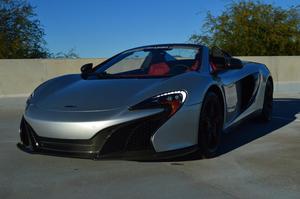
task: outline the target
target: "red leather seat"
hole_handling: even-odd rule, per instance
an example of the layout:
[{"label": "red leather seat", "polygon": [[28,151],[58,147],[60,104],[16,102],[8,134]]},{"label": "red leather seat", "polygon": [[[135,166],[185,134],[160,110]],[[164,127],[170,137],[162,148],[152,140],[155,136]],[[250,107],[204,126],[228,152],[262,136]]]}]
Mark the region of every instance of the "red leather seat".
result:
[{"label": "red leather seat", "polygon": [[190,71],[194,71],[198,70],[200,66],[201,53],[198,49],[198,52],[195,56],[195,60],[194,64],[190,67]]},{"label": "red leather seat", "polygon": [[158,76],[160,75],[164,75],[168,74],[170,70],[169,66],[165,63],[164,62],[160,62],[160,63],[153,64],[151,65],[149,70],[148,73],[150,75]]},{"label": "red leather seat", "polygon": [[198,69],[199,65],[199,60],[196,60],[194,64],[190,67],[190,71],[196,71]]},{"label": "red leather seat", "polygon": [[210,62],[211,69],[214,71],[217,71],[218,70],[217,66],[214,62]]}]

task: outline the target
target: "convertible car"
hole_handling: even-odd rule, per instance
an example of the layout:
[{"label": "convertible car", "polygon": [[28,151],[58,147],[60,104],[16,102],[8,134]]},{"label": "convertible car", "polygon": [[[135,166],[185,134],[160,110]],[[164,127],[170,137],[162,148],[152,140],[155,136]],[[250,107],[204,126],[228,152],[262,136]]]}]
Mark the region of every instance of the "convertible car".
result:
[{"label": "convertible car", "polygon": [[93,64],[87,64],[81,67],[81,74],[74,74],[66,75],[49,80],[37,87],[27,100],[25,112],[20,125],[20,135],[21,141],[17,146],[26,152],[44,154],[95,159],[110,158],[141,159],[152,159],[171,158],[192,153],[198,154],[205,158],[211,158],[218,155],[220,148],[222,134],[228,132],[228,129],[238,124],[243,120],[250,117],[255,117],[264,122],[271,120],[273,95],[273,82],[270,72],[264,64],[242,61],[217,48],[210,48],[201,45],[185,44],[165,44],[139,47],[122,52],[93,67]]}]

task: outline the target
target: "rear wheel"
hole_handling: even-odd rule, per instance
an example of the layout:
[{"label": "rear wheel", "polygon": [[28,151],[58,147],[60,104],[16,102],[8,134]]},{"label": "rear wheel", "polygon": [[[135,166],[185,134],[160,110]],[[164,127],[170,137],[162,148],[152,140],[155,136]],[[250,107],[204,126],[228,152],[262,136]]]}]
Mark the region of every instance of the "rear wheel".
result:
[{"label": "rear wheel", "polygon": [[222,104],[218,96],[215,92],[208,92],[203,102],[200,118],[199,125],[198,141],[201,155],[205,158],[211,158],[216,156],[219,150],[220,145],[221,141],[221,134],[223,126],[223,109]]},{"label": "rear wheel", "polygon": [[273,103],[273,85],[271,80],[269,79],[266,84],[264,100],[263,108],[261,114],[259,116],[259,120],[263,122],[267,122],[271,120],[272,119]]}]

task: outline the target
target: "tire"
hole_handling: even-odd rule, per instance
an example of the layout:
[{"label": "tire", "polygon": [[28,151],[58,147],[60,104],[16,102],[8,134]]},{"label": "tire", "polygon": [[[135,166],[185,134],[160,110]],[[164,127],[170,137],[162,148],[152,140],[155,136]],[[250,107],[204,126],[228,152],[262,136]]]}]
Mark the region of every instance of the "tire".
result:
[{"label": "tire", "polygon": [[215,92],[208,92],[205,97],[202,106],[199,123],[198,138],[198,142],[201,154],[203,158],[212,158],[218,155],[219,149],[220,147],[222,131],[223,127],[224,109],[220,100],[218,96]]},{"label": "tire", "polygon": [[264,99],[263,107],[262,111],[258,117],[259,121],[264,122],[268,122],[272,119],[273,105],[273,85],[271,80],[269,79],[266,84]]}]

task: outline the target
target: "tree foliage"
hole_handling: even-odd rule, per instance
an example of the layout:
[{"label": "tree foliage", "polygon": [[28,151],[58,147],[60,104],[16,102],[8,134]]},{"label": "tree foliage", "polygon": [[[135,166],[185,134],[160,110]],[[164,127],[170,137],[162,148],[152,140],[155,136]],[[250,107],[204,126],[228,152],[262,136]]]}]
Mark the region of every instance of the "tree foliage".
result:
[{"label": "tree foliage", "polygon": [[209,46],[217,46],[234,55],[254,56],[257,55],[265,56],[272,55],[300,55],[300,5],[286,9],[261,2],[263,1],[243,1],[245,0],[231,3],[220,16],[214,16],[208,12],[201,34],[195,34],[190,37],[191,42],[205,44]]},{"label": "tree foliage", "polygon": [[76,52],[75,48],[72,48],[66,52],[60,52],[53,54],[52,52],[49,57],[51,58],[58,59],[76,59],[81,57],[76,53]]},{"label": "tree foliage", "polygon": [[0,0],[0,58],[44,58],[48,56],[48,53],[44,46],[45,42],[43,38],[45,34],[43,29],[40,24],[40,20],[36,19],[36,15],[34,12],[34,8],[25,0]]}]

